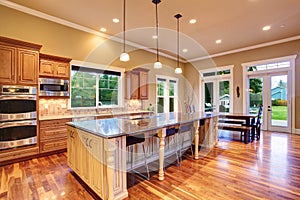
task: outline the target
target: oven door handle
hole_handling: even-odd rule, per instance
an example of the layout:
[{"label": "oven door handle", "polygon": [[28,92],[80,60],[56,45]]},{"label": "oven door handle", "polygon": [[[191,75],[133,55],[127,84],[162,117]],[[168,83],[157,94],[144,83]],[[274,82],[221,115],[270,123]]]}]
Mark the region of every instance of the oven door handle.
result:
[{"label": "oven door handle", "polygon": [[11,95],[0,95],[0,100],[20,100],[18,99],[23,100],[36,100],[36,96],[34,95],[35,96],[27,95],[13,95],[15,96]]},{"label": "oven door handle", "polygon": [[0,123],[0,129],[12,127],[24,126],[37,125],[37,124],[36,120],[25,120],[23,121],[7,122]]}]

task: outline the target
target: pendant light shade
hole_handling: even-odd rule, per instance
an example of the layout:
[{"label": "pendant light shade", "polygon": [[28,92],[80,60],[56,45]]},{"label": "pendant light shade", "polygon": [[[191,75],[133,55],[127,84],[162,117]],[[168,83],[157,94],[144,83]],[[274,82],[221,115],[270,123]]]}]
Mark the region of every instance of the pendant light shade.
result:
[{"label": "pendant light shade", "polygon": [[180,41],[179,40],[179,20],[182,16],[181,14],[177,14],[174,16],[177,20],[177,66],[175,70],[176,75],[177,74],[181,74],[182,72],[182,70],[180,66],[178,65],[180,65],[179,60],[179,47],[180,49],[179,45]]},{"label": "pendant light shade", "polygon": [[121,53],[120,57],[120,61],[126,62],[130,60],[129,54],[125,53],[127,52],[122,52],[124,53]]},{"label": "pendant light shade", "polygon": [[162,1],[158,0],[155,0],[151,1],[155,4],[156,12],[156,37],[157,35],[156,42],[156,62],[154,63],[154,67],[155,69],[159,69],[162,68],[162,65],[160,61],[159,60],[159,52],[158,48],[159,50],[158,42],[159,38],[158,29],[158,4]]},{"label": "pendant light shade", "polygon": [[126,39],[125,41],[126,24],[126,0],[124,0],[123,3],[123,53],[121,53],[120,57],[120,61],[126,62],[130,60],[129,53],[128,55],[125,50],[126,42],[125,44]]}]

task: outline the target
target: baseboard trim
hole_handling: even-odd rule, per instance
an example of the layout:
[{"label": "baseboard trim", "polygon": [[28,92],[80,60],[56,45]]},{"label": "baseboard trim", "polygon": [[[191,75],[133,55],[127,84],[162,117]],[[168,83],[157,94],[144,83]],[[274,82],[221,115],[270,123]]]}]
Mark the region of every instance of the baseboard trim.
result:
[{"label": "baseboard trim", "polygon": [[294,129],[294,132],[292,133],[299,134],[300,134],[300,129]]}]

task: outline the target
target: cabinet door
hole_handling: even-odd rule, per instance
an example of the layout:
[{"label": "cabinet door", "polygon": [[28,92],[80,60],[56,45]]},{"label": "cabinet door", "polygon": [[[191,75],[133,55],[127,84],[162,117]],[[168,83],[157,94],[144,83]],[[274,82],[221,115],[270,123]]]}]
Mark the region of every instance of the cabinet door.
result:
[{"label": "cabinet door", "polygon": [[76,151],[79,147],[77,145],[78,139],[78,135],[75,129],[70,127],[68,127],[68,138],[67,142],[68,150],[67,152],[68,156],[68,164],[75,172],[79,172],[78,166],[80,161],[77,159],[76,158],[78,152]]},{"label": "cabinet door", "polygon": [[18,80],[17,82],[21,84],[37,84],[37,76],[38,64],[39,56],[37,51],[28,50],[24,49],[18,49]]},{"label": "cabinet door", "polygon": [[148,99],[148,72],[142,71],[141,70],[139,79],[140,87],[140,99],[144,100],[147,99]]},{"label": "cabinet door", "polygon": [[50,61],[45,60],[41,60],[40,62],[40,66],[39,75],[50,76],[54,75],[53,74],[54,67],[54,63]]},{"label": "cabinet door", "polygon": [[63,63],[57,62],[56,65],[54,75],[55,76],[63,78],[69,78],[70,70],[69,64],[67,63]]},{"label": "cabinet door", "polygon": [[16,48],[12,47],[8,47],[6,46],[0,45],[0,84],[6,84],[6,83],[10,84],[15,83],[16,77],[15,65],[16,63]]}]

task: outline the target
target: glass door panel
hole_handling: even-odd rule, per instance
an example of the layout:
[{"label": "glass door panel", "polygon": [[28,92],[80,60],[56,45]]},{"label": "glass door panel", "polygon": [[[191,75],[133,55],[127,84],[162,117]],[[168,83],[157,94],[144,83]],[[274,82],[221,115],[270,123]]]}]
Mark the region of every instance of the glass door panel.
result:
[{"label": "glass door panel", "polygon": [[287,85],[288,87],[287,80],[287,75],[273,75],[275,76],[271,76],[271,106],[268,107],[268,112],[270,115],[270,125],[272,126],[276,126],[287,127],[288,125],[288,94]]},{"label": "glass door panel", "polygon": [[259,106],[263,105],[263,78],[261,77],[256,77],[254,78],[249,78],[249,106],[248,110],[250,114],[257,114],[259,109]]},{"label": "glass door panel", "polygon": [[214,82],[205,82],[204,84],[204,88],[205,92],[204,96],[205,102],[204,100],[205,112],[213,112],[215,108],[214,105]]},{"label": "glass door panel", "polygon": [[229,112],[230,108],[230,86],[229,81],[219,81],[219,93],[218,100],[219,112]]}]

